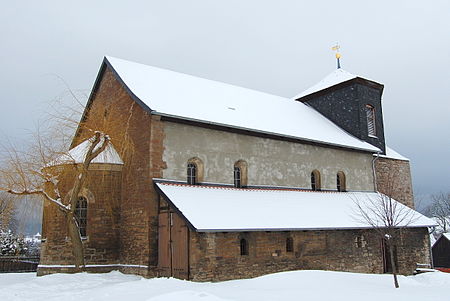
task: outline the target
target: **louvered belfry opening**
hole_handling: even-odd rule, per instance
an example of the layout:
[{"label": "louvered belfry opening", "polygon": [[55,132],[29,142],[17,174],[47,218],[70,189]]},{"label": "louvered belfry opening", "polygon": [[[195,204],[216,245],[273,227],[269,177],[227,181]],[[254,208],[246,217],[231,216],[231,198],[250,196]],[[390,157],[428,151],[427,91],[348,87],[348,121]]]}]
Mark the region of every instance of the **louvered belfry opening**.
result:
[{"label": "louvered belfry opening", "polygon": [[366,107],[366,115],[367,121],[368,135],[372,136],[376,136],[375,116],[375,108],[371,105],[367,104]]}]

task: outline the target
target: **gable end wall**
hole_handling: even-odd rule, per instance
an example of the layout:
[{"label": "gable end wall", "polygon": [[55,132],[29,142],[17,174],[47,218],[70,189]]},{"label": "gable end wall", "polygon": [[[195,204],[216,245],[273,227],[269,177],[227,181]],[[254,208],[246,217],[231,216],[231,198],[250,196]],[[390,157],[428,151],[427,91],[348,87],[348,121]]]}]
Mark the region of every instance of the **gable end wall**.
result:
[{"label": "gable end wall", "polygon": [[[109,135],[112,143],[124,162],[120,184],[113,183],[121,186],[118,220],[116,225],[118,236],[113,257],[100,262],[94,261],[87,257],[87,264],[93,264],[120,265],[121,271],[151,276],[157,263],[157,256],[158,198],[152,182],[153,177],[162,177],[161,169],[166,165],[162,160],[163,144],[163,128],[159,117],[151,115],[133,100],[109,68],[105,68],[102,75],[97,82],[97,86],[91,100],[90,105],[86,110],[83,123],[79,126],[78,135],[74,138],[73,145],[77,145],[93,135],[92,131],[99,130]],[[60,259],[53,258],[46,261],[50,264],[72,264],[70,256]],[[99,215],[88,221],[94,227],[103,223],[106,217]],[[46,214],[44,223],[61,224],[60,218]],[[102,200],[104,205],[98,212],[107,215],[110,200]],[[117,187],[107,186],[97,187],[103,191],[113,190]],[[100,186],[104,183],[95,181],[90,184]],[[65,231],[60,227],[54,227],[55,231]],[[47,227],[48,231],[52,231],[52,227]],[[108,269],[117,269],[116,266]],[[49,244],[48,248],[54,247]]]}]

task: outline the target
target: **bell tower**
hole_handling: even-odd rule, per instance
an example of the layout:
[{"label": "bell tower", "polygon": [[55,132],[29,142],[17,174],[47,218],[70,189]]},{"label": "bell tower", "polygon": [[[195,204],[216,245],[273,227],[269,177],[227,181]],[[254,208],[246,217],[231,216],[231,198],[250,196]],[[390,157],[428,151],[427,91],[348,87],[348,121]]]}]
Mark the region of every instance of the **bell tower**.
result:
[{"label": "bell tower", "polygon": [[338,51],[340,47],[337,45],[331,48],[336,51],[337,69],[332,72],[322,80],[310,88],[294,97],[293,99],[304,103],[312,107],[334,123],[352,135],[379,148],[382,154],[386,152],[383,120],[382,107],[381,101],[384,85],[352,74],[341,68],[341,56]]}]

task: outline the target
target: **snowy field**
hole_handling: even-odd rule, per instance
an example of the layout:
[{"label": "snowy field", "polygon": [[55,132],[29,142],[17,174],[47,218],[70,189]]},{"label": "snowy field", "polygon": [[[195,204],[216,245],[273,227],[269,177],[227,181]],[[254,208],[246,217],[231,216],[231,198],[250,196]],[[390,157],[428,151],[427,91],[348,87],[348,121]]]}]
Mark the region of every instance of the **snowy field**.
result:
[{"label": "snowy field", "polygon": [[362,274],[322,271],[296,271],[269,275],[253,279],[228,281],[217,283],[197,283],[166,278],[154,279],[146,279],[138,276],[122,274],[118,272],[113,272],[106,274],[56,274],[37,278],[35,273],[9,274],[0,274],[0,301],[19,300],[76,300],[80,301],[97,300],[108,300],[112,301],[121,300],[147,300],[151,301],[176,300],[222,301],[227,300],[334,300],[357,301],[404,300],[412,301],[417,300],[447,300],[450,292],[450,274],[435,272],[414,276],[400,277],[400,289],[394,289],[391,275],[382,275]]}]

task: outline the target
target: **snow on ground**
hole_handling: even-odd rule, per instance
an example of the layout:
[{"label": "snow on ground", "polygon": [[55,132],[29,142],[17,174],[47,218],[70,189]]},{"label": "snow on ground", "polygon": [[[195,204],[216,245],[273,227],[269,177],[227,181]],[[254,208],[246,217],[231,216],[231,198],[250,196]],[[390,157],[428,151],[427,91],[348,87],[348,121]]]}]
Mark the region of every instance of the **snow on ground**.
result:
[{"label": "snow on ground", "polygon": [[445,300],[450,291],[450,274],[438,272],[427,273],[415,276],[400,276],[400,289],[394,289],[391,275],[360,274],[324,271],[296,271],[269,275],[253,279],[238,280],[215,283],[200,283],[164,278],[146,279],[138,276],[121,274],[120,272],[113,272],[105,274],[57,274],[39,277],[34,273],[8,274],[0,274],[0,300],[68,300],[107,300],[111,301],[122,300],[138,300],[159,301],[168,300],[199,301],[256,300],[260,301],[267,300],[316,300],[353,301],[406,300],[410,301],[419,300]]}]

